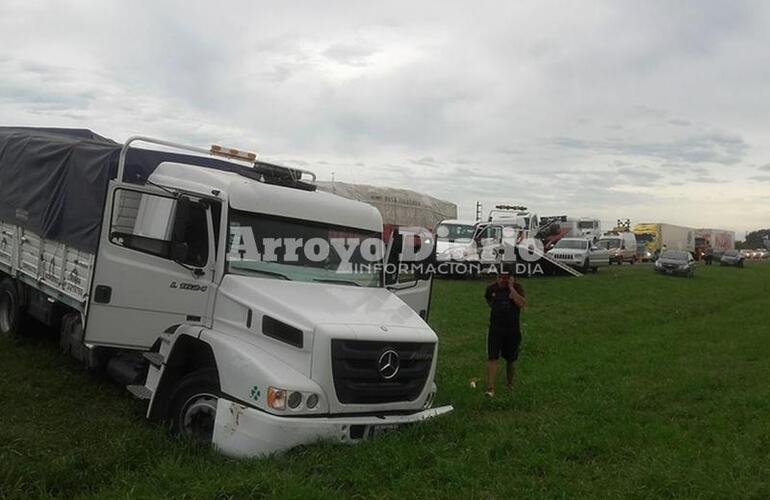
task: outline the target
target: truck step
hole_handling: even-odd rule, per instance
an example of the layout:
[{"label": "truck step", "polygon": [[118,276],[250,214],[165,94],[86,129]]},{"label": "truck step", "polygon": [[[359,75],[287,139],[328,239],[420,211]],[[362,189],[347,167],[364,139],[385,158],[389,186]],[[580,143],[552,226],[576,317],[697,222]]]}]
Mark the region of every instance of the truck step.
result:
[{"label": "truck step", "polygon": [[149,400],[152,398],[153,392],[144,385],[130,385],[126,387],[130,393],[136,398],[140,400]]},{"label": "truck step", "polygon": [[143,357],[151,364],[156,367],[161,367],[165,361],[165,357],[161,354],[156,352],[144,352]]}]

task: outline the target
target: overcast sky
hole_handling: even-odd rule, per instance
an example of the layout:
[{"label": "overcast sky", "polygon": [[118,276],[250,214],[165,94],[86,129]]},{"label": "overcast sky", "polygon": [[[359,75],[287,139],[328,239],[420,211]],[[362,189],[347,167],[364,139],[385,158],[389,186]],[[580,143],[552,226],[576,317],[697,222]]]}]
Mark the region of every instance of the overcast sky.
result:
[{"label": "overcast sky", "polygon": [[159,2],[55,1],[1,0],[0,5],[0,120],[3,124],[83,127],[120,141],[137,133],[206,146],[214,142],[256,151],[263,159],[306,167],[327,181],[334,171],[337,180],[416,189],[457,203],[462,217],[473,218],[475,201],[482,201],[485,211],[497,203],[525,204],[541,215],[597,216],[608,225],[618,218],[732,229],[743,231],[770,226],[770,3],[729,1],[421,2],[315,2]]}]

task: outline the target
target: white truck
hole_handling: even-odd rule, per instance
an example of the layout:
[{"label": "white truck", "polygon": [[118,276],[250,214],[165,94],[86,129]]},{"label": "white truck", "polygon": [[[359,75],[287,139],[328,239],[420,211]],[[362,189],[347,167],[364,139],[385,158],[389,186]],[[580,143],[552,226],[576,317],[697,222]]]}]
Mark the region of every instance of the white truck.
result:
[{"label": "white truck", "polygon": [[695,229],[687,227],[664,223],[641,223],[634,226],[633,232],[636,236],[637,242],[645,245],[646,249],[650,251],[655,257],[659,256],[664,250],[681,250],[690,252],[694,252],[695,246]]},{"label": "white truck", "polygon": [[600,247],[608,250],[609,254],[610,263],[614,262],[622,265],[623,262],[628,262],[633,265],[639,258],[637,254],[637,239],[634,233],[626,231],[612,231],[606,233],[596,241],[596,245]]},{"label": "white truck", "polygon": [[729,250],[735,250],[735,232],[730,230],[706,228],[697,228],[694,234],[694,252],[696,256],[700,256],[705,255],[708,249],[721,254]]},{"label": "white truck", "polygon": [[477,222],[452,219],[443,221],[434,228],[436,255],[437,260],[440,264],[451,266],[447,274],[464,274],[468,272],[467,265],[478,263],[478,250],[474,238]]},{"label": "white truck", "polygon": [[[235,457],[261,456],[321,439],[352,443],[391,428],[448,413],[452,407],[433,408],[438,339],[427,323],[431,275],[412,272],[407,283],[399,278],[400,251],[387,252],[381,247],[382,217],[372,206],[315,190],[313,174],[257,161],[254,154],[214,146],[208,150],[137,136],[120,145],[84,130],[0,128],[0,334],[18,334],[27,315],[60,329],[61,348],[92,368],[103,368],[140,399],[148,401],[147,418],[170,421],[174,432],[213,444],[220,452]],[[152,144],[155,150],[135,148],[137,141]],[[315,248],[332,248],[322,260]],[[334,246],[337,237],[347,243],[343,249]]]}]

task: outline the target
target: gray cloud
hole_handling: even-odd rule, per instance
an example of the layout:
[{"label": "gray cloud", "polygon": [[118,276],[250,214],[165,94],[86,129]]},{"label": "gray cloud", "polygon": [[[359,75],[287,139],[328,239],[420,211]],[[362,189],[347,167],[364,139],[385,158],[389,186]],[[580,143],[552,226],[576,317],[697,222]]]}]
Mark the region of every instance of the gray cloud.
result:
[{"label": "gray cloud", "polygon": [[341,64],[352,66],[365,66],[370,57],[378,52],[377,48],[365,42],[359,41],[346,41],[333,44],[323,52],[325,56]]},{"label": "gray cloud", "polygon": [[552,144],[560,148],[566,149],[581,150],[591,153],[608,153],[618,155],[641,157],[649,157],[661,159],[697,163],[716,163],[726,165],[733,165],[742,161],[749,148],[748,144],[739,136],[719,133],[712,133],[685,137],[664,142],[654,142],[622,139],[594,140],[587,140],[568,137],[557,137],[552,140]]},{"label": "gray cloud", "polygon": [[306,2],[277,4],[270,8],[240,0],[213,15],[208,2],[171,0],[147,4],[141,9],[110,3],[1,2],[0,9],[0,116],[9,124],[88,127],[119,140],[138,133],[205,145],[215,142],[256,150],[261,157],[316,170],[323,177],[420,189],[457,202],[468,215],[475,203],[523,202],[542,212],[597,215],[602,218],[664,216],[708,224],[760,223],[767,205],[756,204],[751,221],[720,200],[699,207],[698,201],[717,188],[738,199],[747,179],[761,183],[770,171],[767,115],[757,101],[770,84],[770,6],[760,2],[598,2],[591,7],[548,0],[544,2],[491,2],[474,5],[470,24],[468,5],[431,1],[418,4],[398,1],[373,9],[362,2],[344,1],[322,6]]}]

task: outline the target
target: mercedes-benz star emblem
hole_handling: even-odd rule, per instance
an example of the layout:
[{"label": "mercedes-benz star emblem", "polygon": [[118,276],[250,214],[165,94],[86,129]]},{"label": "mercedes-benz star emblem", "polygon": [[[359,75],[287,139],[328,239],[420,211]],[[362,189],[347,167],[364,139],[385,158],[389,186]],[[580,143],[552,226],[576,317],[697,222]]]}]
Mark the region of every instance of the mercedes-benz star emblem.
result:
[{"label": "mercedes-benz star emblem", "polygon": [[378,371],[381,377],[386,380],[393,379],[398,373],[400,366],[400,361],[398,353],[393,350],[385,350],[380,356],[378,360]]}]

